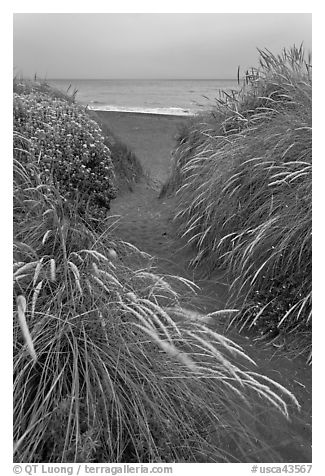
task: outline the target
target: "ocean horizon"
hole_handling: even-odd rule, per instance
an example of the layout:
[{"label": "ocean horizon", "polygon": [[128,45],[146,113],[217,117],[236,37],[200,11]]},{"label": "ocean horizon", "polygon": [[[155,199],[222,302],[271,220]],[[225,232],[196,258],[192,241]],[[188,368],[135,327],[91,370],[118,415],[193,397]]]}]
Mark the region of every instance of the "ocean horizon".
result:
[{"label": "ocean horizon", "polygon": [[87,106],[92,110],[145,113],[175,115],[194,115],[203,110],[211,108],[222,91],[238,90],[239,86],[236,79],[47,79],[47,82],[62,91],[71,93],[77,89],[76,101],[81,104]]}]

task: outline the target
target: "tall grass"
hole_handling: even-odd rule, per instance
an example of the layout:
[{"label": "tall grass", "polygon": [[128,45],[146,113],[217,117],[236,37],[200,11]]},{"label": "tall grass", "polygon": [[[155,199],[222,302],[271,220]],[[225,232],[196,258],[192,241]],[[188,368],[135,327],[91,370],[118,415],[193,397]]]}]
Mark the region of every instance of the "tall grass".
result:
[{"label": "tall grass", "polygon": [[[14,422],[14,458],[16,462],[131,462],[196,461],[209,462],[277,460],[277,456],[264,440],[260,418],[265,411],[288,417],[288,406],[298,405],[293,395],[279,385],[256,373],[253,363],[238,345],[212,331],[200,321],[187,320],[177,321],[177,315],[187,313],[180,308],[178,295],[166,278],[155,273],[143,254],[130,245],[113,239],[107,222],[107,233],[95,233],[77,213],[75,204],[64,199],[53,185],[43,183],[37,161],[22,160],[22,155],[27,154],[24,136],[15,133],[14,166]],[[132,252],[142,266],[130,268],[126,263]]]},{"label": "tall grass", "polygon": [[229,271],[231,286],[231,302],[244,303],[243,310],[233,321],[239,324],[241,329],[259,325],[265,330],[276,330],[285,334],[311,333],[311,159],[312,155],[311,118],[311,72],[310,57],[306,61],[303,49],[295,47],[276,56],[268,51],[260,51],[260,66],[246,73],[243,88],[238,92],[218,99],[214,108],[204,116],[197,117],[180,135],[179,146],[175,152],[172,176],[164,188],[164,193],[177,192],[178,202],[175,214],[180,234],[195,250],[193,265],[203,264],[211,271],[222,267]]}]

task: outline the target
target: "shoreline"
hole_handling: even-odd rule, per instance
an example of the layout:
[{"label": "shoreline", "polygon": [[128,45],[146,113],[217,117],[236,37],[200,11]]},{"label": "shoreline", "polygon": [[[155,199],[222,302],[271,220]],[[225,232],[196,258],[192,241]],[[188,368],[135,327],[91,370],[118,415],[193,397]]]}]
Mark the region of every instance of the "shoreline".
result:
[{"label": "shoreline", "polygon": [[105,109],[93,107],[89,107],[87,104],[87,108],[91,111],[96,113],[101,112],[124,114],[135,114],[149,116],[178,117],[191,118],[197,116],[199,113],[199,111],[195,112],[185,111],[181,111],[181,110],[173,112],[170,110],[173,108],[166,108],[166,112],[162,112],[163,110],[162,108],[158,109],[145,110],[113,109]]},{"label": "shoreline", "polygon": [[173,114],[153,112],[126,111],[120,110],[111,110],[93,109],[89,109],[89,111],[96,113],[114,115],[132,116],[137,117],[135,116],[144,117],[156,117],[175,119],[183,119],[187,120],[192,118],[196,116],[197,115],[182,114],[184,115],[178,114]]}]

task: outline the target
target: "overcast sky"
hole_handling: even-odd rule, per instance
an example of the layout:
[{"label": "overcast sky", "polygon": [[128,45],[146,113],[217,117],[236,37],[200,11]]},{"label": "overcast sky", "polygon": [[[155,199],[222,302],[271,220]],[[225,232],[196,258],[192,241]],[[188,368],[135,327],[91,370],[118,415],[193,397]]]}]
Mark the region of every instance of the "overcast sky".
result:
[{"label": "overcast sky", "polygon": [[14,14],[14,72],[22,74],[26,77],[36,75],[46,78],[195,78],[235,78],[238,65],[244,68],[257,65],[257,48],[267,48],[276,54],[283,48],[304,43],[306,51],[311,51],[311,14],[285,13],[236,13],[222,14],[215,13],[189,14],[183,13],[149,14],[136,13],[116,14],[66,14],[28,14]]}]

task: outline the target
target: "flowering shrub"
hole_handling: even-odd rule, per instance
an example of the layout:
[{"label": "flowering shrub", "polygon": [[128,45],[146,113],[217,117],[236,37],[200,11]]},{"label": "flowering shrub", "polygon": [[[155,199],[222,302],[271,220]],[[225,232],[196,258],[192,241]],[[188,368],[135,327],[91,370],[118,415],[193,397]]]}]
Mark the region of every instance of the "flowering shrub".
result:
[{"label": "flowering shrub", "polygon": [[114,185],[114,170],[109,148],[104,144],[104,138],[98,125],[95,121],[91,120],[82,107],[68,102],[62,99],[53,98],[46,94],[32,91],[28,94],[20,94],[14,93],[14,130],[29,138],[28,155],[24,154],[29,160],[38,162],[42,181],[53,181],[66,199],[77,202],[78,212],[84,215],[87,209],[95,219],[105,218],[110,202],[116,195],[116,189]]}]

